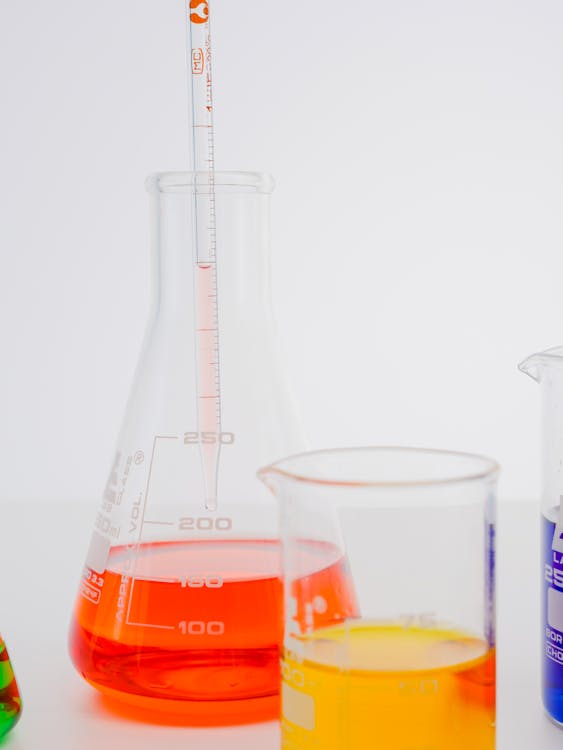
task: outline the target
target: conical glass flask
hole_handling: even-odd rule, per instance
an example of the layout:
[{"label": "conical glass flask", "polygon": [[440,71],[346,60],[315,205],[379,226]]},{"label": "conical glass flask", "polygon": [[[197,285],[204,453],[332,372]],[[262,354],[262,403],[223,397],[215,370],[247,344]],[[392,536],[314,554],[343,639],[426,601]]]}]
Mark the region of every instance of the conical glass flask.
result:
[{"label": "conical glass flask", "polygon": [[[217,235],[217,270],[221,432],[201,431],[197,407],[205,397],[198,374],[205,335],[197,309],[207,291],[193,252],[194,174],[177,173],[156,174],[146,181],[152,204],[155,291],[153,309],[113,463],[94,528],[72,622],[69,648],[74,664],[87,681],[106,694],[140,706],[176,712],[212,723],[268,718],[278,713],[279,655],[283,622],[276,504],[256,476],[256,469],[277,457],[301,450],[304,442],[277,351],[270,304],[268,249],[270,178],[259,173],[215,173],[214,187]],[[209,445],[219,456],[217,509],[207,510],[202,457]],[[206,175],[197,174],[197,193],[205,198],[205,185]]]},{"label": "conical glass flask", "polygon": [[5,644],[0,634],[0,738],[13,728],[20,717],[22,705],[17,684]]}]

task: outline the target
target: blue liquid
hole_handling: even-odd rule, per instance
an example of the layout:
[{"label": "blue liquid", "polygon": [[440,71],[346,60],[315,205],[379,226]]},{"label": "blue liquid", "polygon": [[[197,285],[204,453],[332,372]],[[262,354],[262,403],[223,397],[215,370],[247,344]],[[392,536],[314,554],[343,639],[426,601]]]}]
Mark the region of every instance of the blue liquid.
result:
[{"label": "blue liquid", "polygon": [[[563,725],[563,622],[559,627],[555,627],[557,616],[553,614],[548,617],[548,602],[550,597],[563,600],[563,554],[552,550],[552,544],[555,527],[555,523],[542,516],[542,559],[544,564],[541,572],[542,578],[542,616],[543,620],[542,641],[542,678],[543,700],[544,706],[548,714],[557,722]],[[558,509],[550,512],[551,517],[556,517]]]}]

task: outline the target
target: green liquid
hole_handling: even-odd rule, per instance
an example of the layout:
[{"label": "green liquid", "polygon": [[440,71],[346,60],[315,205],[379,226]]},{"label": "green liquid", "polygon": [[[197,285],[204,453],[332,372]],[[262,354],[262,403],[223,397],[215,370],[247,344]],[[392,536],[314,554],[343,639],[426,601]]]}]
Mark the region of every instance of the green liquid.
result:
[{"label": "green liquid", "polygon": [[0,635],[0,737],[7,733],[18,721],[21,711],[22,704],[17,685],[7,651],[4,643]]}]

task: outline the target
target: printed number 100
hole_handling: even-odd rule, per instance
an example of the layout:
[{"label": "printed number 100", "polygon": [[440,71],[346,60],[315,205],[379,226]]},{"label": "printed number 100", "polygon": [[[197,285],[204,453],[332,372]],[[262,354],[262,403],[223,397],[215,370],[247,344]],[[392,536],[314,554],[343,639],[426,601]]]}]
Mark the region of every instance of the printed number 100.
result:
[{"label": "printed number 100", "polygon": [[225,630],[224,622],[218,621],[181,621],[178,626],[183,635],[201,635],[218,636],[223,634]]}]

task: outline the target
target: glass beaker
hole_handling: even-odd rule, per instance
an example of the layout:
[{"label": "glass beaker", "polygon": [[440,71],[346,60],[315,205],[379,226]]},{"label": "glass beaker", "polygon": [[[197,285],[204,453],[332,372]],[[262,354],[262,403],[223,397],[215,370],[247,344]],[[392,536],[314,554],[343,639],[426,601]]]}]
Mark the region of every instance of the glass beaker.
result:
[{"label": "glass beaker", "polygon": [[[285,620],[282,697],[282,748],[294,750],[337,750],[428,748],[435,750],[493,750],[495,743],[495,496],[498,467],[493,461],[479,456],[442,451],[383,447],[320,451],[291,457],[259,471],[259,475],[281,502],[281,524],[284,555]],[[356,601],[347,613],[334,600],[335,585],[325,586],[319,575],[313,580],[308,573],[321,555],[327,558],[324,581],[332,578],[334,569],[348,569],[348,587],[353,583]]]},{"label": "glass beaker", "polygon": [[12,729],[19,719],[21,714],[22,704],[18,688],[12,667],[4,641],[0,634],[0,738],[5,734]]},{"label": "glass beaker", "polygon": [[542,600],[541,605],[543,625],[542,634],[542,694],[544,707],[548,715],[556,724],[563,726],[563,347],[557,347],[532,355],[519,364],[519,369],[541,384],[542,422],[542,479],[541,502],[541,537],[542,555],[541,580]]},{"label": "glass beaker", "polygon": [[[94,529],[71,627],[70,650],[74,664],[87,681],[106,694],[140,706],[179,713],[212,723],[261,719],[277,715],[279,704],[279,651],[282,629],[282,597],[276,501],[256,477],[257,467],[281,454],[304,448],[300,426],[278,354],[270,304],[269,271],[269,199],[273,180],[262,174],[236,172],[214,174],[217,250],[220,381],[222,432],[197,432],[196,304],[194,300],[194,274],[202,270],[195,265],[193,223],[194,173],[158,173],[146,181],[152,204],[155,290],[153,310],[112,466]],[[220,443],[217,510],[206,510],[200,447]],[[197,174],[197,191],[200,198],[209,188],[209,175]]]}]

